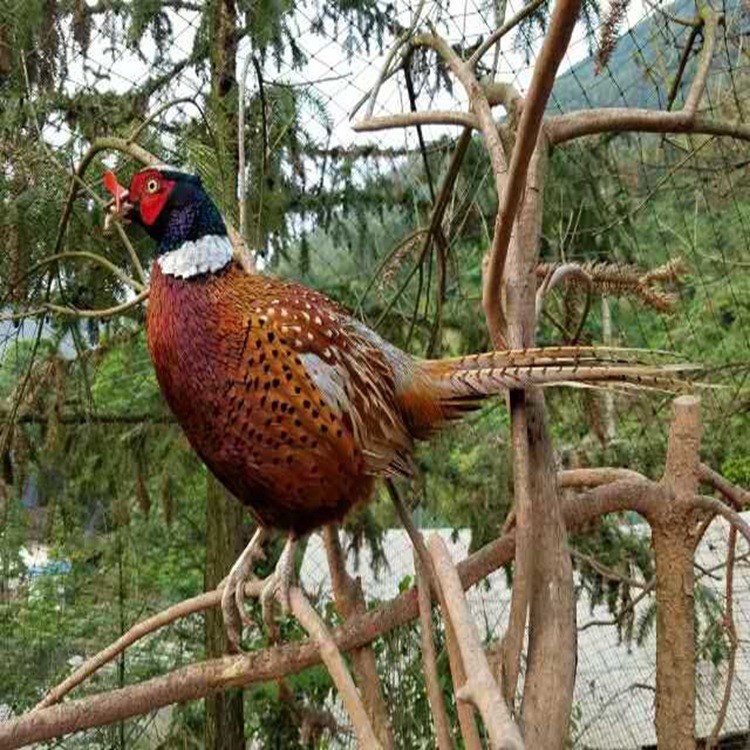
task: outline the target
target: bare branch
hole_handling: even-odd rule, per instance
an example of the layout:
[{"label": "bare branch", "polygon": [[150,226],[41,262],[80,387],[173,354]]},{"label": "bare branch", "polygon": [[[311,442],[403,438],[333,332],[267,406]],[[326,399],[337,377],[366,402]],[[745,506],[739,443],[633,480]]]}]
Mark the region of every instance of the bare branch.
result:
[{"label": "bare branch", "polygon": [[710,485],[732,503],[733,507],[737,510],[741,510],[750,506],[750,492],[741,487],[733,484],[718,473],[702,462],[699,467],[699,480]]},{"label": "bare branch", "polygon": [[436,110],[425,112],[413,112],[377,117],[359,121],[352,126],[354,132],[363,132],[410,127],[418,125],[451,125],[480,129],[479,120],[472,114],[453,111],[444,111]]},{"label": "bare branch", "polygon": [[324,622],[298,587],[292,587],[289,593],[290,602],[293,614],[315,642],[320,652],[321,657],[337,688],[345,708],[353,724],[360,747],[382,750],[382,746],[374,734],[369,718],[339,649]]},{"label": "bare branch", "polygon": [[430,706],[435,728],[438,750],[451,750],[455,747],[438,674],[432,623],[432,612],[430,592],[430,582],[419,554],[415,548],[413,556],[418,590],[419,613],[422,653],[422,661],[427,695]]},{"label": "bare branch", "polygon": [[625,575],[602,564],[594,557],[574,549],[570,549],[570,553],[573,558],[587,565],[604,578],[614,581],[620,582],[635,588],[644,589],[648,587],[649,583]]},{"label": "bare branch", "polygon": [[[134,625],[116,641],[89,659],[67,678],[48,693],[31,711],[34,712],[57,703],[77,686],[136,642],[177,620],[221,604],[222,587],[213,591],[201,594],[178,603],[149,618]],[[262,591],[264,581],[248,581],[245,586],[245,596],[259,597]]]},{"label": "bare branch", "polygon": [[555,145],[584,136],[608,133],[633,132],[639,131],[654,133],[689,133],[732,137],[741,140],[750,141],[750,124],[739,121],[716,120],[702,116],[693,117],[681,111],[671,112],[632,108],[605,108],[580,111],[548,118],[545,129],[550,142]]},{"label": "bare branch", "polygon": [[34,309],[18,313],[11,313],[0,315],[0,321],[8,320],[13,321],[22,320],[31,317],[37,317],[53,313],[74,318],[91,318],[102,319],[121,314],[141,304],[149,295],[149,289],[145,289],[132,299],[124,303],[109,308],[97,309],[81,309],[49,303],[45,303]]},{"label": "bare branch", "polygon": [[[368,645],[350,652],[350,660],[365,707],[380,741],[385,748],[392,748],[394,744],[391,727],[378,673],[375,654],[372,648]],[[323,535],[330,572],[334,598],[338,613],[344,621],[366,611],[366,604],[359,579],[353,579],[346,570],[344,554],[342,550],[337,527],[328,525],[324,528]]]},{"label": "bare branch", "polygon": [[542,6],[549,0],[532,0],[500,27],[490,34],[474,52],[467,61],[467,65],[472,68],[475,68],[477,64],[490,48],[500,41],[505,35],[538,10]]},{"label": "bare branch", "polygon": [[113,263],[99,254],[87,251],[71,251],[55,254],[47,257],[42,260],[29,269],[28,274],[31,274],[40,269],[48,265],[61,260],[87,259],[105,268],[126,285],[138,292],[144,291],[146,287],[140,282],[129,276]]},{"label": "bare branch", "polygon": [[713,58],[715,48],[717,24],[724,22],[723,16],[715,13],[707,6],[702,12],[704,41],[700,56],[699,64],[685,102],[683,109],[689,116],[694,116],[705,91],[707,79]]},{"label": "bare branch", "polygon": [[729,507],[716,498],[701,495],[697,495],[692,498],[691,504],[694,506],[723,517],[742,534],[749,545],[750,543],[750,524],[747,523],[738,512]]},{"label": "bare branch", "polygon": [[[415,554],[419,557],[422,563],[422,569],[433,592],[443,609],[448,610],[444,594],[434,568],[434,564],[421,533],[416,527],[393,481],[387,480],[386,485],[398,515],[411,540]],[[446,646],[451,674],[456,695],[466,681],[467,677],[461,657],[459,644],[451,620],[446,618],[445,623]],[[476,724],[472,705],[458,700],[457,710],[461,734],[467,750],[481,750],[482,745]]]},{"label": "bare branch", "polygon": [[558,483],[561,488],[572,488],[595,487],[618,481],[626,480],[648,482],[647,478],[639,473],[628,469],[604,467],[605,468],[583,468],[559,471],[558,476]]},{"label": "bare branch", "polygon": [[678,66],[668,94],[665,108],[667,111],[671,110],[673,104],[678,94],[681,81],[692,51],[693,46],[698,36],[703,25],[703,21],[701,18],[699,23],[695,24],[691,29],[684,46]]},{"label": "bare branch", "polygon": [[459,578],[444,542],[437,534],[430,537],[428,544],[435,571],[445,596],[446,607],[445,616],[451,620],[456,635],[467,680],[457,693],[457,699],[472,702],[480,711],[493,749],[522,750],[524,745],[519,732],[501,695],[500,689],[492,676],[476,627],[468,608]]},{"label": "bare branch", "polygon": [[[581,0],[557,0],[550,22],[550,26],[535,66],[528,94],[524,103],[507,177],[504,181],[504,190],[498,190],[500,205],[496,218],[493,240],[483,286],[483,305],[496,349],[501,338],[504,321],[501,296],[501,287],[506,257],[517,212],[523,198],[527,173],[532,153],[537,146],[544,112],[558,69],[569,43],[578,15]],[[541,143],[540,148],[546,147]]]},{"label": "bare branch", "polygon": [[660,14],[670,21],[676,24],[688,27],[694,27],[700,25],[701,21],[701,18],[691,19],[687,19],[676,16],[660,6],[648,0],[644,0],[644,4],[652,11]]},{"label": "bare branch", "polygon": [[728,538],[725,577],[725,609],[723,625],[729,641],[729,653],[727,661],[727,671],[722,699],[715,723],[710,735],[706,742],[706,750],[712,750],[717,747],[718,737],[725,722],[733,686],[736,666],[736,659],[739,641],[734,620],[733,603],[733,590],[737,535],[736,527],[731,526]]},{"label": "bare branch", "polygon": [[399,34],[386,56],[385,60],[378,74],[377,80],[370,93],[367,107],[365,113],[365,119],[371,119],[373,115],[374,109],[378,94],[383,83],[391,72],[391,67],[394,57],[408,41],[414,32],[419,22],[422,11],[424,7],[424,0],[420,0],[412,15],[410,27]]}]

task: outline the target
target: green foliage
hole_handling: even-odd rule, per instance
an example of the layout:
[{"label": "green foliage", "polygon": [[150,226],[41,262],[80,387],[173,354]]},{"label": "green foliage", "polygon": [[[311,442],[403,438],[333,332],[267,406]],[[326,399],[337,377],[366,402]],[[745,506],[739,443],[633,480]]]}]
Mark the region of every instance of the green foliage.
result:
[{"label": "green foliage", "polygon": [[[3,460],[12,475],[0,500],[0,639],[3,663],[0,700],[18,711],[28,708],[81,657],[114,640],[128,625],[203,588],[205,536],[205,471],[167,416],[145,348],[142,311],[105,323],[88,325],[48,316],[40,346],[33,345],[34,323],[8,329],[0,373],[0,395],[7,408],[22,390],[21,421],[10,431]],[[482,265],[498,204],[480,137],[469,146],[443,226],[446,246],[413,231],[426,228],[456,142],[447,136],[431,142],[426,153],[411,149],[330,148],[340,115],[316,88],[289,83],[285,74],[308,63],[297,23],[305,14],[311,34],[342,40],[345,54],[376,56],[393,30],[396,6],[371,0],[343,0],[299,6],[288,1],[239,0],[233,38],[243,54],[255,55],[263,73],[263,93],[253,65],[249,69],[246,114],[248,242],[268,269],[322,289],[414,355],[457,355],[489,348],[480,302]],[[156,0],[96,3],[0,0],[0,40],[12,38],[11,66],[0,70],[0,136],[5,168],[0,171],[0,280],[5,308],[15,310],[50,302],[89,308],[119,304],[130,294],[117,279],[93,264],[66,261],[48,264],[70,180],[39,144],[34,120],[44,129],[61,164],[75,163],[93,137],[129,133],[174,93],[178,74],[188,70],[202,89],[201,110],[171,108],[142,131],[138,141],[165,160],[196,170],[231,222],[239,224],[236,190],[238,105],[234,75],[243,66],[219,45],[219,0],[184,12],[198,32],[182,60],[175,14]],[[631,299],[611,299],[614,344],[677,350],[687,359],[711,365],[709,376],[727,387],[705,392],[703,458],[737,484],[750,484],[750,424],[747,419],[749,281],[746,267],[750,205],[740,169],[730,168],[738,151],[677,136],[673,139],[603,138],[553,152],[546,188],[542,250],[544,261],[617,261],[651,269],[682,255],[688,271],[671,290],[679,297],[674,314],[661,315]],[[512,504],[509,419],[502,399],[496,399],[418,448],[419,477],[404,491],[420,525],[471,529],[473,551],[499,535]],[[669,397],[614,397],[615,436],[606,437],[603,394],[573,391],[547,393],[552,436],[561,466],[625,465],[656,479],[663,468]],[[621,576],[615,581],[579,558],[577,587],[617,619],[620,638],[637,648],[654,631],[654,600],[631,607],[640,590],[626,579],[651,580],[655,568],[644,525],[631,516],[608,518],[570,540],[578,551]],[[245,690],[246,735],[261,747],[297,747],[303,710],[330,706],[335,699],[328,672],[318,667],[290,678],[283,696],[276,685]],[[396,735],[415,747],[432,745],[417,629],[406,626],[375,645]],[[141,680],[203,657],[202,620],[194,617],[148,639],[84,687],[91,692]],[[78,199],[61,250],[94,251],[132,272],[115,237],[104,237],[99,205]],[[385,568],[383,530],[397,521],[383,492],[373,505],[347,520],[351,547]],[[700,657],[716,664],[728,654],[720,603],[710,586],[696,586],[696,631]],[[549,297],[539,337],[542,344],[567,342],[583,310],[583,295],[562,287]],[[201,746],[204,721],[200,704],[189,704],[174,711],[168,746]],[[102,65],[97,89],[72,85],[70,71],[92,48],[92,38],[111,44],[112,66]],[[414,55],[409,68],[421,96],[451,91],[445,69],[429,55]],[[594,88],[588,64],[558,82],[554,94],[572,107]],[[66,575],[26,570],[24,552],[38,542],[48,548],[52,559],[71,568]],[[549,11],[531,17],[514,39],[517,48],[531,53]],[[583,342],[601,342],[604,334],[600,303],[596,294],[581,333]],[[123,90],[121,60],[129,55],[147,62],[150,74]],[[646,42],[643,29],[620,43],[612,60],[617,67]],[[440,680],[446,695],[452,692],[441,630],[437,627]],[[625,72],[635,87],[656,62],[646,54]],[[89,734],[70,745],[117,744],[116,729]],[[113,157],[94,159],[87,176],[94,188]],[[151,262],[150,241],[133,232],[142,264]],[[304,637],[294,620],[281,623],[285,641]],[[125,183],[135,166],[119,158],[113,164]],[[253,632],[245,644],[253,650],[267,646],[264,634]],[[585,3],[585,22],[593,27],[599,7]],[[319,602],[329,623],[339,622],[330,602]],[[221,53],[233,74],[217,81]],[[599,83],[589,102],[616,90]],[[441,15],[435,22],[450,29],[455,20]],[[280,551],[271,546],[264,574]],[[671,48],[661,56],[665,66],[677,52]],[[30,91],[20,61],[26,59]]]}]

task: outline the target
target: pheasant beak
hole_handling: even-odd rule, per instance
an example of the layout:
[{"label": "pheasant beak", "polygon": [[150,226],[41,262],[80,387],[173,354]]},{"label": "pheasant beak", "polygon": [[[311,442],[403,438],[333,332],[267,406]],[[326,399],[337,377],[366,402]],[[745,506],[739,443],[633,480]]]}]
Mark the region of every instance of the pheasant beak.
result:
[{"label": "pheasant beak", "polygon": [[104,175],[103,180],[105,189],[113,196],[112,200],[107,204],[107,213],[105,217],[104,228],[105,232],[110,231],[113,223],[116,219],[124,223],[129,223],[128,216],[135,205],[128,201],[129,193],[128,189],[119,184],[115,175],[111,170],[107,170]]}]

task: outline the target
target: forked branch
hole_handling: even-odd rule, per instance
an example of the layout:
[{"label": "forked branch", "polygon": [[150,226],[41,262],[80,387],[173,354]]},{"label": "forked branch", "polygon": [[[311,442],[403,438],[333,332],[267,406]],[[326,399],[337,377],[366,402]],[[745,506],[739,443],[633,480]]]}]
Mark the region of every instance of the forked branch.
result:
[{"label": "forked branch", "polygon": [[468,608],[461,583],[444,541],[434,533],[427,542],[434,568],[444,595],[446,610],[443,615],[450,619],[458,644],[467,680],[457,693],[457,699],[474,703],[481,714],[490,739],[491,746],[496,750],[521,750],[524,746],[519,732],[502,697],[499,687],[493,677],[473,619]]},{"label": "forked branch", "polygon": [[375,735],[371,723],[353,680],[344,661],[342,655],[324,622],[298,587],[292,587],[289,593],[291,608],[294,615],[316,644],[323,662],[332,678],[354,727],[360,747],[382,750],[382,746]]},{"label": "forked branch", "polygon": [[[209,692],[278,679],[301,671],[321,661],[315,642],[283,644],[262,651],[224,657],[174,670],[166,675],[121,689],[52,706],[85,678],[67,681],[42,701],[43,707],[0,725],[0,747],[10,749],[77,731],[118,721],[168,705],[204,697]],[[599,485],[563,503],[566,528],[575,530],[608,513],[634,511],[649,519],[662,508],[668,495],[662,487],[648,480],[627,478]],[[352,619],[330,633],[340,651],[345,652],[369,643],[418,616],[417,591],[413,588],[391,601]],[[119,641],[96,658],[100,665],[106,663],[139,638],[182,617],[220,604],[221,592],[212,591],[180,603],[134,627]],[[495,540],[455,566],[464,591],[513,560],[515,535],[511,532]],[[704,498],[712,511],[731,510],[713,498]],[[726,517],[734,524],[738,513]]]}]

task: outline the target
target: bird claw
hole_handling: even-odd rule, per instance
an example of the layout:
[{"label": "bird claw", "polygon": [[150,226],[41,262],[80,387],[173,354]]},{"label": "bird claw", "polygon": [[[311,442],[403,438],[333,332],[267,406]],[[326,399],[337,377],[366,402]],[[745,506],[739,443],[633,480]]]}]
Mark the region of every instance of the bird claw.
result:
[{"label": "bird claw", "polygon": [[[259,581],[251,572],[251,567],[254,562],[265,557],[261,546],[266,537],[265,530],[259,529],[245,550],[235,563],[225,581],[222,594],[221,605],[225,627],[231,652],[241,651],[240,645],[243,628],[256,625],[245,609],[245,583],[249,580]],[[263,622],[271,642],[277,642],[279,637],[278,626],[274,618],[273,605],[276,600],[280,602],[283,614],[287,615],[291,609],[289,596],[294,570],[294,553],[296,546],[296,539],[290,535],[273,573],[261,582],[262,586],[260,597]]]},{"label": "bird claw", "polygon": [[250,542],[232,567],[229,574],[220,585],[222,588],[221,607],[226,632],[231,652],[241,651],[240,646],[243,627],[249,627],[254,624],[247,612],[244,605],[246,580],[258,580],[251,572],[252,566],[257,560],[265,559],[262,545],[269,534],[264,528],[258,527]]},{"label": "bird claw", "polygon": [[279,640],[278,626],[274,617],[273,607],[275,600],[280,603],[283,616],[291,612],[290,593],[294,571],[294,554],[296,547],[296,539],[290,535],[279,559],[273,574],[267,579],[260,597],[263,621],[271,642],[275,643]]}]

